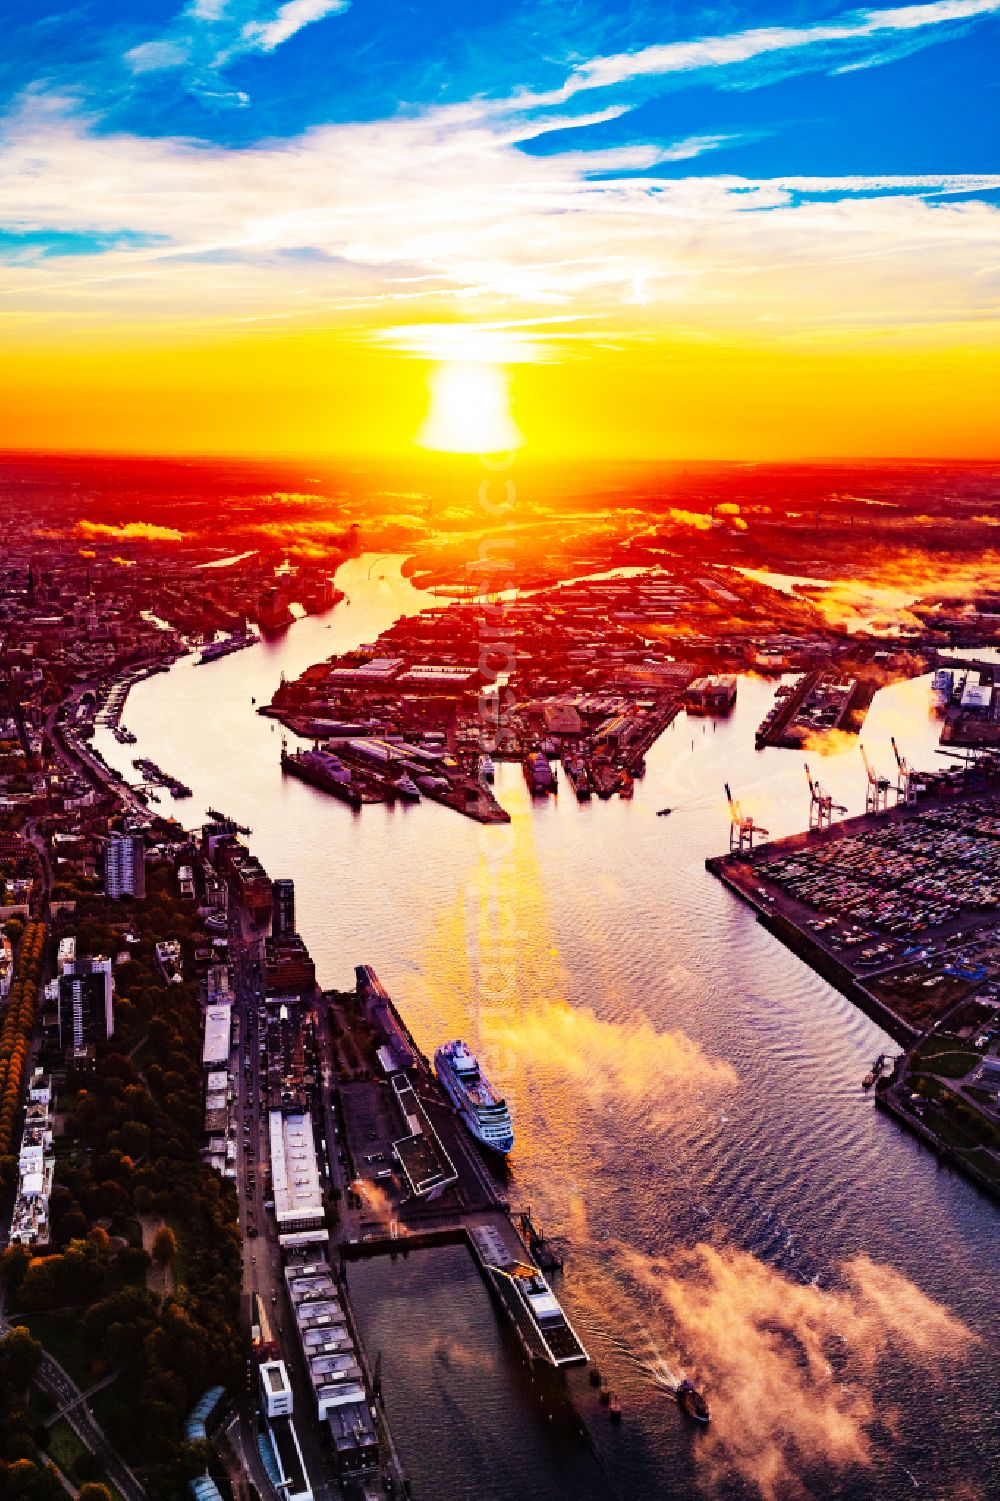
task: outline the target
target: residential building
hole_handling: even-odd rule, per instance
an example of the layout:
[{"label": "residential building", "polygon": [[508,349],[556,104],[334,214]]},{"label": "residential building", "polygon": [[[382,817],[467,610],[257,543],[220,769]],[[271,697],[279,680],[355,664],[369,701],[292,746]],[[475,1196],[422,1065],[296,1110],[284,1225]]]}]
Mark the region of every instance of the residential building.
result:
[{"label": "residential building", "polygon": [[57,1004],[59,1047],[65,1050],[78,1049],[110,1039],[114,1032],[112,963],[109,957],[80,958],[66,963],[58,980],[58,1000]]},{"label": "residential building", "polygon": [[140,899],[145,898],[145,854],[143,837],[138,834],[113,834],[105,849],[104,873],[106,894],[112,899],[128,896]]}]

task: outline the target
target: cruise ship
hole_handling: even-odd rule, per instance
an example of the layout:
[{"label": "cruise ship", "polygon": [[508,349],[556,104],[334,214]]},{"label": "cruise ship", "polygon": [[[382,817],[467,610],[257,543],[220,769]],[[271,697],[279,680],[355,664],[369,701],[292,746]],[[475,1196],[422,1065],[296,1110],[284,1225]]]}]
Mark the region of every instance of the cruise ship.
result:
[{"label": "cruise ship", "polygon": [[514,1136],[509,1108],[503,1099],[497,1096],[489,1082],[482,1074],[476,1059],[463,1042],[455,1040],[444,1044],[435,1052],[434,1063],[438,1078],[472,1136],[484,1146],[502,1155],[509,1153],[513,1146]]}]

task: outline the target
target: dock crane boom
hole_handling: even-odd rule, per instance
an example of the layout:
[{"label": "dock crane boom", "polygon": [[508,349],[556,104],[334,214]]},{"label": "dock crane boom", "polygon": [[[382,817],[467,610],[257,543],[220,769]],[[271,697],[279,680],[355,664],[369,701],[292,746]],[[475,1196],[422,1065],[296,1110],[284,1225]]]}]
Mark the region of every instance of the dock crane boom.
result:
[{"label": "dock crane boom", "polygon": [[898,769],[897,800],[910,805],[916,801],[916,787],[912,770],[908,762],[899,749],[894,736],[891,736],[891,743]]},{"label": "dock crane boom", "polygon": [[867,776],[866,814],[876,814],[888,811],[890,792],[896,791],[889,778],[880,775],[875,772],[869,761],[863,745],[859,745]]},{"label": "dock crane boom", "polygon": [[811,797],[809,816],[809,828],[821,830],[832,827],[834,813],[841,814],[846,813],[846,807],[833,801],[832,795],[826,792],[812,776],[808,763],[804,764]]},{"label": "dock crane boom", "polygon": [[742,854],[753,849],[754,838],[767,837],[768,830],[756,824],[752,816],[743,814],[740,803],[734,799],[729,784],[725,783],[725,790],[730,812],[730,851]]}]

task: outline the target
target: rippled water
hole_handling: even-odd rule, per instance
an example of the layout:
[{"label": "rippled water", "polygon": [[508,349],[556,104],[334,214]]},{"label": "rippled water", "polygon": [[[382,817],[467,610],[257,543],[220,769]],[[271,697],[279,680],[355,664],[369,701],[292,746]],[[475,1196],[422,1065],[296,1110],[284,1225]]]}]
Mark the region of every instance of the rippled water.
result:
[{"label": "rippled water", "polygon": [[510,1497],[531,1497],[533,1501],[559,1501],[570,1495],[577,1501],[600,1501],[609,1491],[591,1448],[561,1419],[554,1426],[548,1405],[531,1391],[516,1352],[514,1337],[493,1306],[477,1266],[465,1246],[451,1246],[395,1258],[350,1263],[349,1283],[363,1338],[374,1359],[381,1352],[385,1403],[393,1435],[416,1498],[447,1496],[455,1501],[498,1501]]},{"label": "rippled water", "polygon": [[[531,805],[518,767],[498,767],[498,795],[514,816],[510,828],[483,829],[438,806],[352,811],[279,772],[280,729],[253,712],[279,681],[332,652],[371,639],[399,613],[435,603],[400,579],[397,560],[361,558],[340,571],[352,604],[297,624],[282,638],[203,668],[186,661],[133,691],[124,716],[139,742],[126,750],[106,735],[98,743],[116,765],[145,753],[193,786],[194,798],[173,811],[193,824],[211,804],[253,826],[253,846],[272,874],[295,877],[299,922],[325,984],[351,985],[355,963],[370,961],[400,1002],[424,1050],[458,1034],[476,1047],[512,1102],[517,1133],[509,1193],[563,1243],[568,1264],[559,1289],[592,1354],[622,1398],[626,1422],[613,1430],[586,1384],[579,1382],[580,1405],[621,1496],[785,1496],[803,1479],[814,1496],[841,1497],[990,1497],[1000,1459],[994,1320],[1000,1286],[996,1210],[879,1113],[858,1086],[874,1054],[892,1046],[882,1032],[768,934],[703,868],[728,840],[723,781],[775,835],[803,827],[808,795],[800,753],[753,750],[753,730],[773,698],[774,683],[741,677],[736,711],[724,724],[681,716],[654,747],[633,801],[578,805],[567,787],[551,802]],[[928,716],[926,679],[882,690],[861,737],[877,767],[890,769],[890,732],[917,766],[933,765],[937,729]],[[809,754],[813,773],[855,812],[864,806],[863,768],[854,742],[839,755]],[[715,1413],[708,1433],[691,1433],[667,1393],[681,1370],[705,1382]],[[531,1495],[522,1477],[491,1486],[496,1497]],[[464,1441],[446,1422],[435,1427],[434,1450]],[[503,1444],[484,1415],[482,1453]]]}]

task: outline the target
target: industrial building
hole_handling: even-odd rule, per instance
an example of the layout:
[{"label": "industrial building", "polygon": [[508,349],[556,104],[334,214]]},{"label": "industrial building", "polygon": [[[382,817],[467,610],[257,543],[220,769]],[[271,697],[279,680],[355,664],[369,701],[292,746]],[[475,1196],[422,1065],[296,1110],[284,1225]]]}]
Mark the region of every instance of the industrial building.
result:
[{"label": "industrial building", "polygon": [[269,1115],[270,1158],[275,1218],[279,1232],[323,1227],[324,1214],[313,1127],[311,1116],[303,1111],[270,1110]]},{"label": "industrial building", "polygon": [[728,713],[735,703],[737,695],[737,678],[732,675],[698,677],[690,684],[685,693],[685,703],[689,712],[715,714]]},{"label": "industrial building", "polygon": [[318,1420],[327,1425],[336,1470],[340,1477],[375,1467],[379,1458],[378,1433],[369,1403],[361,1362],[349,1330],[348,1322],[329,1263],[306,1257],[291,1261],[285,1270],[286,1288],[295,1319],[305,1367],[316,1399]]},{"label": "industrial building", "polygon": [[202,1062],[206,1069],[226,1068],[229,1059],[232,1019],[232,1007],[230,1003],[217,1003],[205,1007],[205,1024]]}]

